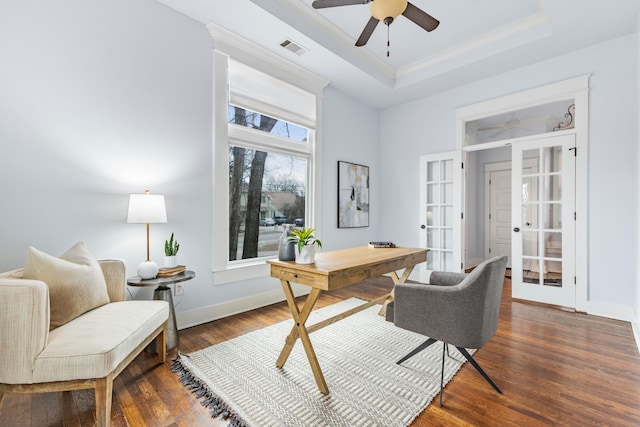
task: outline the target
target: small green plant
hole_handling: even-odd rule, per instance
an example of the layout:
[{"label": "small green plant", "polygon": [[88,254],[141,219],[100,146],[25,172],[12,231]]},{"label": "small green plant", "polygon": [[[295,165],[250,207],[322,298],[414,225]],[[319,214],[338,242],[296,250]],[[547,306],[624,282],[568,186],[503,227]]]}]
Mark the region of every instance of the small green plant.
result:
[{"label": "small green plant", "polygon": [[313,235],[315,228],[304,228],[295,229],[291,232],[291,236],[287,238],[292,241],[296,242],[299,251],[302,251],[303,247],[307,245],[311,245],[316,244],[320,248],[322,248],[322,243]]},{"label": "small green plant", "polygon": [[176,239],[174,242],[174,233],[172,233],[170,239],[165,241],[164,251],[166,256],[175,256],[178,252],[180,245],[177,241]]}]

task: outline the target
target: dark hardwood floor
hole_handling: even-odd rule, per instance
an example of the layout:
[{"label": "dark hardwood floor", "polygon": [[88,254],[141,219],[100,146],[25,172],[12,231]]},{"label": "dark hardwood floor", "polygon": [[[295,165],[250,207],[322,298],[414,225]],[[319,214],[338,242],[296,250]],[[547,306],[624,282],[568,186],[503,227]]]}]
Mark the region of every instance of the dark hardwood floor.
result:
[{"label": "dark hardwood floor", "polygon": [[[524,426],[553,425],[576,426],[640,426],[640,358],[629,323],[564,311],[557,308],[514,301],[510,297],[510,282],[506,279],[498,332],[492,340],[476,353],[476,359],[503,391],[504,395],[498,395],[470,365],[466,364],[445,388],[443,408],[437,406],[437,397],[414,422],[413,426]],[[153,355],[143,353],[115,380],[112,413],[112,426],[215,426],[227,424],[211,419],[194,395],[185,389],[169,368],[176,353],[172,351],[165,365],[155,365]],[[38,427],[45,426],[90,426],[94,424],[94,391],[72,392],[29,395],[5,395],[0,404],[0,426]],[[180,331],[180,351],[188,353],[289,318],[285,302]],[[382,295],[392,286],[390,280],[378,279],[321,295],[317,308],[354,296],[369,299]]]}]

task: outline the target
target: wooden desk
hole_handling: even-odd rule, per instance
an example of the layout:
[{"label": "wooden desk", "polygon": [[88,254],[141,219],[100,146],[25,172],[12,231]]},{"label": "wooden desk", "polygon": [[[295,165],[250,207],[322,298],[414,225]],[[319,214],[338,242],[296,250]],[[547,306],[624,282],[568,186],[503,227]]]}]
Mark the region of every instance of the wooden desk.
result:
[{"label": "wooden desk", "polygon": [[[284,346],[276,362],[276,366],[280,368],[284,366],[298,338],[300,338],[319,389],[323,394],[328,394],[328,389],[309,336],[310,333],[322,328],[379,303],[384,303],[380,314],[384,314],[387,303],[393,300],[393,291],[390,293],[308,327],[305,324],[321,292],[337,289],[390,273],[395,284],[405,282],[416,265],[427,260],[427,249],[398,247],[394,248],[371,248],[365,246],[334,251],[317,253],[315,264],[297,264],[292,261],[266,260],[271,266],[271,276],[280,279],[286,299],[294,321],[294,325],[286,339]],[[300,311],[296,301],[291,286],[292,282],[312,287]],[[397,270],[404,270],[399,276]]]}]

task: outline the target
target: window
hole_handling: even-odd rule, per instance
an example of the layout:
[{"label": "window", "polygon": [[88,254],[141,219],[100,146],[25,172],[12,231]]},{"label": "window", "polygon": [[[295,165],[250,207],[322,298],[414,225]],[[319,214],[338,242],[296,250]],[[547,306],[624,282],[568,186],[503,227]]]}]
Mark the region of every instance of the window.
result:
[{"label": "window", "polygon": [[213,261],[214,283],[226,283],[269,275],[264,259],[277,255],[277,246],[283,223],[319,224],[318,208],[312,195],[317,191],[317,158],[318,142],[316,138],[317,118],[323,89],[327,82],[279,58],[272,59],[257,47],[245,45],[238,38],[227,44],[228,32],[210,28],[216,42],[214,54],[214,130],[213,163],[214,195],[213,218]]},{"label": "window", "polygon": [[[276,255],[278,250],[278,240],[283,228],[282,223],[294,223],[295,219],[305,218],[305,199],[307,191],[307,164],[311,156],[306,143],[288,150],[281,148],[288,143],[273,135],[289,138],[293,135],[296,142],[307,140],[309,131],[290,123],[253,112],[238,106],[230,105],[228,118],[230,125],[235,127],[235,136],[229,145],[229,261],[266,257]],[[261,133],[256,136],[261,144],[253,144],[247,129],[256,129]]]}]

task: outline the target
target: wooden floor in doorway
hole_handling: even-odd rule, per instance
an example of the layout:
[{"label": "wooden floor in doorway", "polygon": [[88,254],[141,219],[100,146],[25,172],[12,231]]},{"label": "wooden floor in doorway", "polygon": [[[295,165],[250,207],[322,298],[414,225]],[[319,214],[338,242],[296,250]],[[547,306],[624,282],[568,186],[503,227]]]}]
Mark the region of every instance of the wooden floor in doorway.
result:
[{"label": "wooden floor in doorway", "polygon": [[[510,282],[506,279],[501,309],[498,334],[475,355],[477,360],[503,391],[504,395],[498,395],[470,365],[466,364],[445,388],[443,407],[438,408],[437,399],[414,421],[413,426],[544,426],[553,425],[576,426],[640,426],[640,358],[629,323],[569,312],[537,304],[533,305],[510,299]],[[112,426],[211,426],[226,425],[210,418],[208,413],[170,370],[170,359],[163,365],[154,365],[152,355],[143,352],[115,381],[112,414]],[[0,404],[0,426],[38,427],[43,426],[92,426],[94,422],[94,391],[71,392],[28,395],[5,395]],[[180,331],[180,351],[189,353],[289,318],[288,310],[284,302]],[[382,278],[323,294],[317,304],[318,308],[355,296],[369,300],[382,295],[392,287],[390,280]]]}]

